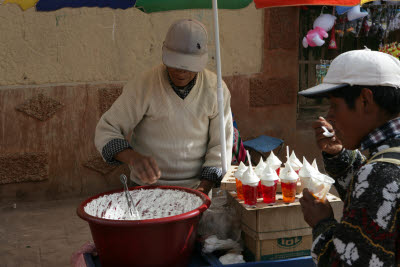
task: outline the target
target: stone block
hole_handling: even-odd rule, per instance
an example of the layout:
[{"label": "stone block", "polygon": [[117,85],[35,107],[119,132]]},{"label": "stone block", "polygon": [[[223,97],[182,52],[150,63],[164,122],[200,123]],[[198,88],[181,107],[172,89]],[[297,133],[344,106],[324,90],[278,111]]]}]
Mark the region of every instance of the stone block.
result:
[{"label": "stone block", "polygon": [[106,174],[112,171],[117,167],[107,163],[103,160],[101,156],[97,155],[90,155],[88,159],[83,165],[88,168],[98,172],[102,174]]},{"label": "stone block", "polygon": [[48,154],[44,152],[34,152],[32,153],[23,153],[5,154],[0,156],[0,184],[16,183],[36,181],[42,181],[48,179],[49,167],[48,158]]},{"label": "stone block", "polygon": [[271,79],[257,78],[252,78],[250,81],[250,107],[265,107],[271,105],[294,104],[296,100],[297,87],[295,83],[291,78],[288,77],[283,79],[275,78]]},{"label": "stone block", "polygon": [[39,93],[16,107],[17,110],[22,112],[28,115],[41,121],[45,121],[52,117],[63,105],[58,101]]},{"label": "stone block", "polygon": [[99,98],[98,106],[100,113],[101,114],[102,114],[108,110],[115,101],[122,93],[123,86],[121,85],[107,85],[106,87],[98,89],[98,100]]},{"label": "stone block", "polygon": [[295,7],[285,7],[281,8],[273,8],[266,10],[266,15],[269,19],[265,22],[269,24],[264,28],[268,29],[269,34],[265,36],[269,49],[297,49],[298,43],[298,9]]}]

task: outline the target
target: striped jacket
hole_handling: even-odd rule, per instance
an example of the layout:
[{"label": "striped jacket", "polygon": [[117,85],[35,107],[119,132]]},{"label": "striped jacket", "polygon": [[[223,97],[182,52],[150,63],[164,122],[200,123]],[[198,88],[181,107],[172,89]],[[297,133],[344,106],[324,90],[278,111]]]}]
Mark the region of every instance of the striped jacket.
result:
[{"label": "striped jacket", "polygon": [[312,256],[315,262],[320,266],[395,266],[400,263],[400,146],[400,117],[387,123],[370,134],[363,141],[360,147],[365,148],[364,155],[357,151],[344,150],[334,157],[324,154],[325,169],[329,175],[335,179],[335,186],[344,204],[343,216],[340,223],[333,219],[327,219],[319,222],[313,230]]}]

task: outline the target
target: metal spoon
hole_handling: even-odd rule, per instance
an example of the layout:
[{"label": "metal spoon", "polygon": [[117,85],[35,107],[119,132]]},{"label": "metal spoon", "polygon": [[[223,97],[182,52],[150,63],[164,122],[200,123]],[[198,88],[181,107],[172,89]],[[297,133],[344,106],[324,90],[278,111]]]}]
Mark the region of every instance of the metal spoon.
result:
[{"label": "metal spoon", "polygon": [[135,204],[131,195],[129,192],[129,190],[127,184],[127,179],[126,175],[122,174],[120,176],[120,180],[124,186],[124,191],[128,206],[128,209],[132,218],[138,220],[142,219],[141,218],[140,215],[135,206]]},{"label": "metal spoon", "polygon": [[333,133],[329,132],[329,131],[325,126],[322,126],[320,127],[324,130],[323,135],[326,137],[332,137],[335,135]]}]

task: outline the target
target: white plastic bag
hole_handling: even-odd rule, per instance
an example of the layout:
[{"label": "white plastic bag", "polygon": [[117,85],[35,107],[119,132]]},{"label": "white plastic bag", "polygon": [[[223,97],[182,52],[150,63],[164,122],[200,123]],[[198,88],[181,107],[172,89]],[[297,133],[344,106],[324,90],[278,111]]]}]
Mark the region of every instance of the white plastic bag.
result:
[{"label": "white plastic bag", "polygon": [[236,253],[227,253],[219,258],[219,260],[223,265],[234,264],[241,263],[245,263],[244,258],[243,260],[243,255]]},{"label": "white plastic bag", "polygon": [[222,240],[217,237],[216,235],[212,235],[205,239],[204,244],[202,251],[205,253],[211,253],[217,250],[229,250],[241,252],[242,251],[241,247],[239,243],[231,239]]}]

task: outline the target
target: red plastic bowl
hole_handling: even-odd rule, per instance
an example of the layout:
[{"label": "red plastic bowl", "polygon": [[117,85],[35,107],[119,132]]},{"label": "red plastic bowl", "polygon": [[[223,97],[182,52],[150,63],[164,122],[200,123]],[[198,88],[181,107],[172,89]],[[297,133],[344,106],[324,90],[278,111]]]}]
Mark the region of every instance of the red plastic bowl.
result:
[{"label": "red plastic bowl", "polygon": [[203,200],[203,204],[196,209],[179,215],[164,218],[132,221],[128,220],[112,220],[91,216],[84,211],[84,207],[92,200],[108,194],[121,192],[124,190],[115,190],[99,194],[88,199],[82,202],[77,209],[78,216],[89,223],[92,235],[101,263],[102,267],[113,266],[185,266],[189,263],[193,248],[197,232],[198,223],[202,213],[210,206],[211,202],[208,196],[196,190],[174,186],[141,186],[131,188],[128,190],[149,189],[165,189],[182,190],[197,195]]}]

